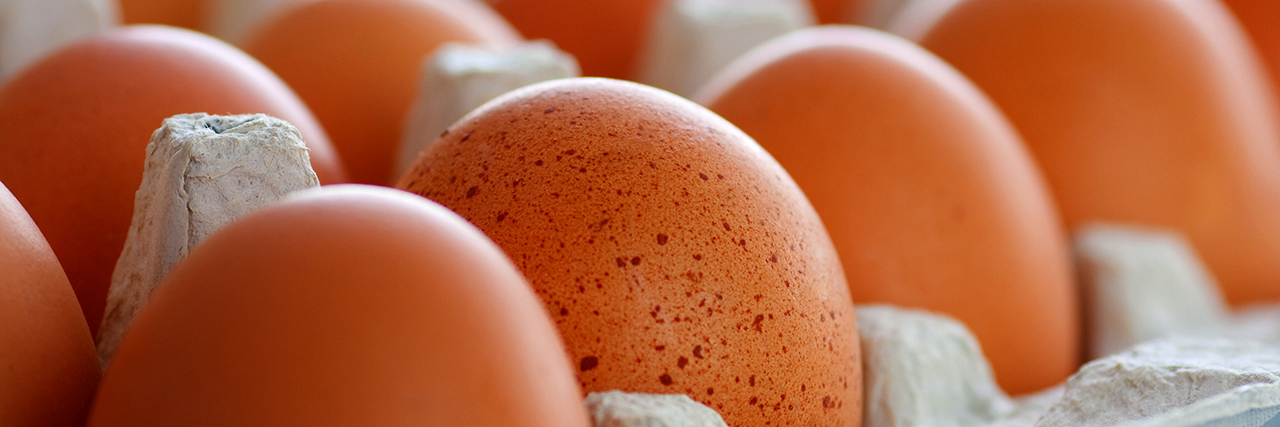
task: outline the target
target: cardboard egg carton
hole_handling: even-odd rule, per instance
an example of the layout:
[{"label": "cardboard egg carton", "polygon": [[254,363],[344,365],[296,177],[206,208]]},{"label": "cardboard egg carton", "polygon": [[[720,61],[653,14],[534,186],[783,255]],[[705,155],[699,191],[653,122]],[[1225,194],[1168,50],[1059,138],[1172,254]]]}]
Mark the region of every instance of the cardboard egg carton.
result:
[{"label": "cardboard egg carton", "polygon": [[227,224],[298,190],[319,187],[319,182],[310,164],[308,151],[297,129],[282,120],[264,115],[217,116],[200,113],[174,116],[164,120],[162,126],[155,131],[147,148],[142,184],[136,194],[133,218],[122,253],[116,264],[108,294],[106,311],[96,340],[100,364],[105,370],[131,322],[169,271],[182,260],[202,241]]},{"label": "cardboard egg carton", "polygon": [[664,4],[652,25],[647,46],[642,56],[638,81],[656,87],[687,97],[693,94],[709,79],[747,51],[775,37],[813,24],[815,19],[807,1],[799,0],[669,0]]},{"label": "cardboard egg carton", "polygon": [[117,25],[119,12],[115,1],[103,0],[10,0],[0,2],[0,80],[11,75],[45,54],[83,37],[89,36]]}]

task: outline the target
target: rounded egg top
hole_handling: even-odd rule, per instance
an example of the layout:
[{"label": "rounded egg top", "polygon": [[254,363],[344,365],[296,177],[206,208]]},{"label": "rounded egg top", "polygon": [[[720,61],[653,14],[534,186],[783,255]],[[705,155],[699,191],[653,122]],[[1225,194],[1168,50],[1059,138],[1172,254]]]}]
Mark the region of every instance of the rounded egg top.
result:
[{"label": "rounded egg top", "polygon": [[650,87],[615,80],[586,78],[545,82],[504,95],[463,118],[427,149],[397,185],[449,206],[489,235],[528,277],[564,337],[584,390],[685,394],[719,411],[730,425],[860,425],[861,371],[852,307],[837,256],[816,213],[785,171],[755,142],[723,119],[687,100]]}]

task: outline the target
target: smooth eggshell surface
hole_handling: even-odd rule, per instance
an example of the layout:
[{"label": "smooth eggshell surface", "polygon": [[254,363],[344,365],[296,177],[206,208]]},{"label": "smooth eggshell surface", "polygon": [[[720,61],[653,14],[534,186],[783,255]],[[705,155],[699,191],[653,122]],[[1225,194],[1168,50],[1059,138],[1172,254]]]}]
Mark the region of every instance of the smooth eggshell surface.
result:
[{"label": "smooth eggshell surface", "polygon": [[202,23],[208,3],[221,0],[118,0],[122,21],[126,24],[160,24],[181,27],[191,29],[197,29]]},{"label": "smooth eggshell surface", "polygon": [[853,310],[838,259],[816,213],[785,171],[749,137],[712,113],[684,99],[650,87],[614,80],[586,78],[552,81],[517,90],[486,104],[454,125],[424,153],[397,185],[442,203],[477,225],[507,253],[530,281],[564,337],[584,392],[619,390],[650,393],[683,393],[719,411],[729,425],[798,425],[859,426],[861,419],[861,369]]},{"label": "smooth eggshell surface", "polygon": [[867,3],[871,0],[809,0],[818,21],[823,24],[846,24],[855,23],[862,11],[863,7],[863,3]]},{"label": "smooth eggshell surface", "polygon": [[1271,86],[1274,94],[1280,98],[1280,1],[1268,0],[1223,0],[1222,2],[1233,12],[1234,16],[1243,26],[1256,50],[1260,55],[1269,72]]},{"label": "smooth eggshell surface", "polygon": [[549,319],[517,270],[484,235],[444,207],[404,192],[363,186],[333,186],[298,196],[245,217],[211,236],[168,276],[132,324],[106,374],[94,404],[89,426],[209,426],[358,425],[367,426],[588,427],[589,421],[563,347]]},{"label": "smooth eggshell surface", "polygon": [[279,79],[247,55],[217,40],[195,32],[168,27],[140,26],[119,29],[72,44],[44,58],[0,86],[0,181],[6,184],[40,227],[66,272],[92,331],[100,324],[110,279],[131,222],[135,193],[141,184],[146,145],[164,118],[185,113],[238,114],[263,113],[288,121],[299,129],[310,151],[311,163],[322,183],[342,182],[346,176],[324,133],[306,107]]},{"label": "smooth eggshell surface", "polygon": [[65,427],[82,426],[99,379],[100,371],[89,331],[66,276],[49,246],[32,220],[4,186],[0,183],[0,349],[0,368],[0,425]]},{"label": "smooth eggshell surface", "polygon": [[655,0],[486,0],[492,7],[529,39],[550,39],[561,49],[575,56],[581,66],[583,75],[624,79],[636,77],[640,58],[662,1]]},{"label": "smooth eggshell surface", "polygon": [[394,161],[401,139],[402,124],[416,94],[422,64],[434,50],[446,42],[512,44],[519,41],[519,35],[493,11],[471,0],[323,0],[295,6],[276,14],[250,33],[242,45],[245,50],[281,76],[310,107],[329,133],[354,182],[385,185],[392,181]]},{"label": "smooth eggshell surface", "polygon": [[1079,317],[1066,240],[1048,189],[1015,131],[984,95],[955,70],[914,44],[879,31],[854,27],[824,27],[796,32],[754,50],[713,80],[697,100],[750,135],[789,171],[821,216],[838,250],[855,304],[886,303],[944,313],[962,321],[975,333],[1003,388],[1014,394],[1035,391],[1061,382],[1075,370],[1079,355]]},{"label": "smooth eggshell surface", "polygon": [[1275,106],[1261,65],[1242,31],[1219,2],[1203,0],[968,0],[958,4],[923,33],[919,43],[959,69],[989,95],[1021,133],[1048,180],[1065,221],[1072,229],[1090,221],[1133,223],[1171,228],[1188,237],[1218,280],[1228,301],[1236,305],[1280,299],[1280,171],[1280,149]]}]

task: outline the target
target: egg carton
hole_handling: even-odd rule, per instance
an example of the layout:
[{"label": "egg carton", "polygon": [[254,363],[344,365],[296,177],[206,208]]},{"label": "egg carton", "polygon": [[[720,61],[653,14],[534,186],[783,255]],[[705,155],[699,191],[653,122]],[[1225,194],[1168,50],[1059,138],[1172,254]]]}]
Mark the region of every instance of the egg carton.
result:
[{"label": "egg carton", "polygon": [[1007,427],[1113,427],[1274,427],[1280,423],[1280,346],[1252,341],[1199,337],[1160,338],[1088,363],[1062,385],[1036,394],[1012,400],[997,386],[977,341],[961,323],[942,315],[890,306],[862,306],[857,313],[865,367],[864,427],[961,426]]},{"label": "egg carton", "polygon": [[[1280,346],[1258,342],[1205,337],[1180,337],[1155,339],[1086,364],[1064,384],[1030,395],[1012,399],[1000,389],[975,337],[961,323],[945,315],[886,305],[863,305],[857,311],[865,369],[864,427],[1280,427]],[[716,427],[726,425],[715,411],[683,395],[659,395],[615,391],[590,394],[585,402],[597,427]]]}]

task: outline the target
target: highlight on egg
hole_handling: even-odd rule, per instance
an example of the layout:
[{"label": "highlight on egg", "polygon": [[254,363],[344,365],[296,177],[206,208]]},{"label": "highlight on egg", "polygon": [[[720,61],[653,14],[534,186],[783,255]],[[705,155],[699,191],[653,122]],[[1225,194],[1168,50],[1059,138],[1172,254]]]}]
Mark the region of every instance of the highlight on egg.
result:
[{"label": "highlight on egg", "polygon": [[583,390],[684,394],[718,411],[729,425],[861,425],[861,369],[853,308],[837,256],[818,216],[790,177],[761,147],[724,119],[685,99],[644,85],[608,79],[581,78],[552,81],[529,86],[495,99],[460,120],[427,149],[396,186],[444,204],[477,226],[498,244],[527,277],[564,338]]},{"label": "highlight on egg", "polygon": [[193,426],[372,425],[586,427],[590,425],[565,350],[547,314],[518,270],[486,236],[446,208],[411,194],[380,187],[343,185],[320,188],[247,215],[210,236],[166,277],[124,337],[97,394],[88,426],[184,425]]},{"label": "highlight on egg", "polygon": [[0,178],[32,216],[60,261],[74,289],[92,333],[100,323],[112,271],[124,245],[133,210],[134,195],[141,182],[147,142],[164,119],[173,115],[200,112],[231,114],[264,113],[287,121],[298,128],[308,148],[311,164],[322,183],[343,182],[347,177],[324,132],[306,107],[281,80],[255,60],[223,42],[192,31],[160,26],[127,26],[79,41],[46,56],[0,86]]},{"label": "highlight on egg", "polygon": [[1222,0],[1223,4],[1229,8],[1235,18],[1244,29],[1267,69],[1271,88],[1276,97],[1280,97],[1280,2],[1265,0]]}]

